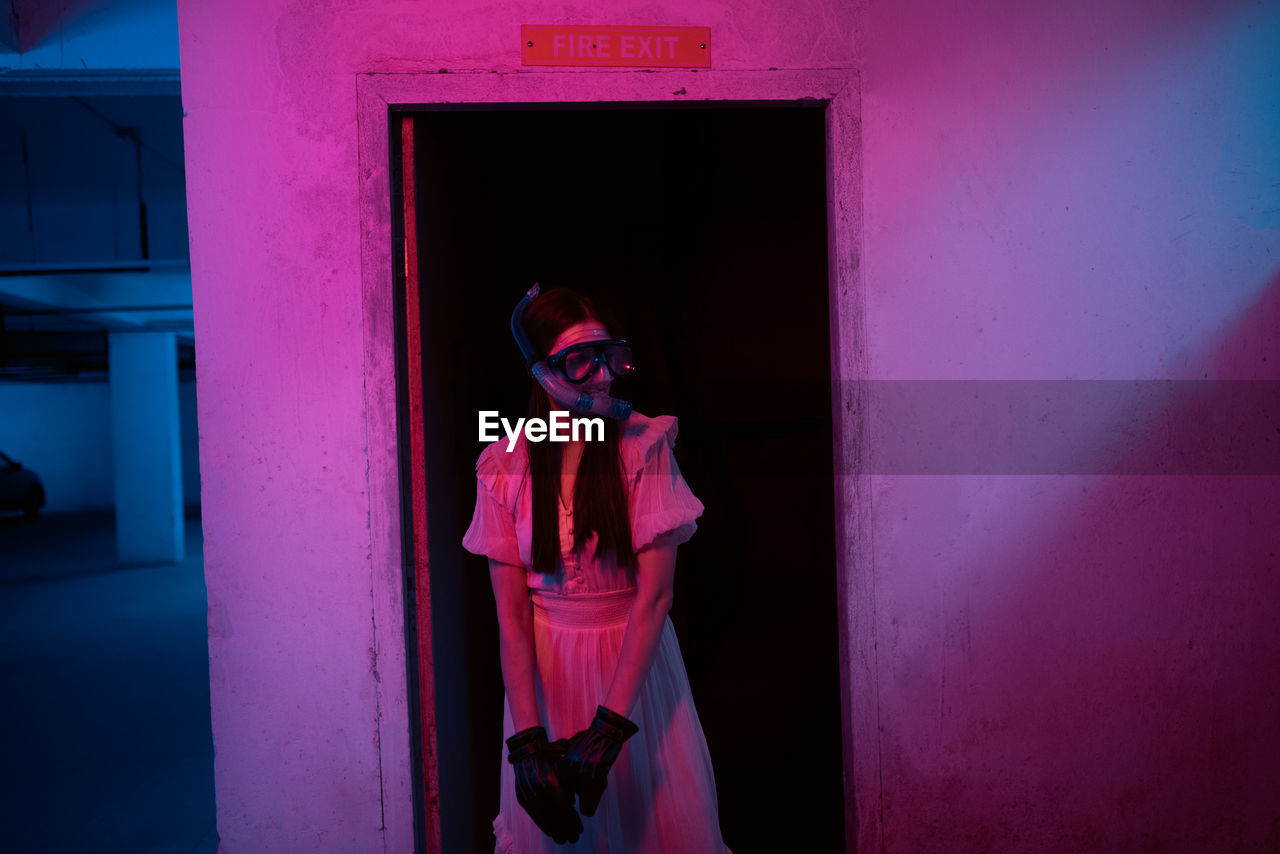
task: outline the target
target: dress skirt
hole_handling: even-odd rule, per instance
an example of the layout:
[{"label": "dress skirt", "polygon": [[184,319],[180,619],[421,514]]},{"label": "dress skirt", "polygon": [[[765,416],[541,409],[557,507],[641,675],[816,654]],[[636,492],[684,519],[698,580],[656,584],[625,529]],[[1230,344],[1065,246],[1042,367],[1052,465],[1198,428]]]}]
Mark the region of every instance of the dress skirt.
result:
[{"label": "dress skirt", "polygon": [[[663,625],[651,670],[628,717],[639,726],[639,732],[627,741],[609,773],[607,787],[594,817],[582,816],[584,832],[576,844],[557,845],[540,831],[516,800],[513,769],[502,753],[500,779],[500,813],[493,823],[498,854],[534,854],[541,852],[584,854],[712,854],[728,851],[721,838],[712,765],[670,618]],[[541,716],[551,740],[570,737],[590,724],[609,687],[621,651],[635,588],[610,593],[558,595],[532,590],[537,667],[536,690]],[[515,733],[508,704],[504,703],[504,739]]]}]

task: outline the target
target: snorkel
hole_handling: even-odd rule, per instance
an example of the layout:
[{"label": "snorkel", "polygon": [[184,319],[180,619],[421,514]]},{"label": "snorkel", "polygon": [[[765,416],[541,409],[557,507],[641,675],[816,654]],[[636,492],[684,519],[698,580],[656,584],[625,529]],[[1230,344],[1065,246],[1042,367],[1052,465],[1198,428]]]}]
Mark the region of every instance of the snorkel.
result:
[{"label": "snorkel", "polygon": [[627,420],[633,408],[629,402],[604,395],[590,395],[579,391],[549,367],[545,360],[535,362],[535,352],[523,328],[523,314],[528,305],[537,297],[541,286],[535,282],[516,306],[511,315],[511,331],[531,375],[554,401],[578,413],[597,415],[618,420]]}]

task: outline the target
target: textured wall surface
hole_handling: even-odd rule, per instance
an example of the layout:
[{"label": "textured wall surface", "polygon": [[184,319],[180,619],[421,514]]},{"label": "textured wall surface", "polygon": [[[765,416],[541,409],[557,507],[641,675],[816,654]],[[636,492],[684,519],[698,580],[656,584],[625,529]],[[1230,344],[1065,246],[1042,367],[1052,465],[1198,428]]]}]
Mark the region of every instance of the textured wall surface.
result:
[{"label": "textured wall surface", "polygon": [[[675,4],[455,4],[188,0],[179,4],[195,308],[219,828],[225,851],[408,851],[401,785],[382,787],[402,761],[379,750],[381,717],[402,676],[381,667],[371,603],[383,528],[369,528],[355,77],[359,72],[474,72],[492,77],[495,99],[518,66],[519,23],[693,24],[712,27],[714,70],[860,67],[863,81],[865,365],[878,381],[1276,379],[1277,258],[1277,13],[1264,3],[1088,3],[1054,11],[1016,2]],[[1168,449],[1158,424],[1190,418],[1180,391],[1174,405],[1148,394],[1126,409],[1125,470],[1035,458],[999,475],[970,467],[924,476],[882,470],[873,476],[873,523],[860,560],[877,642],[855,651],[871,664],[883,741],[856,761],[881,766],[882,791],[858,790],[860,841],[892,851],[1163,850],[1275,846],[1280,818],[1266,798],[1280,786],[1275,698],[1280,626],[1266,610],[1277,598],[1275,476],[1161,474]],[[1064,448],[1088,447],[1099,420],[1083,417]],[[893,421],[884,401],[873,396],[869,436]],[[923,430],[918,440],[935,446],[949,437]]]},{"label": "textured wall surface", "polygon": [[[867,4],[863,72],[866,310],[872,375],[929,417],[902,424],[892,403],[872,414],[871,443],[914,445],[937,474],[900,476],[886,463],[872,493],[886,848],[891,851],[1270,850],[1280,844],[1279,625],[1272,612],[1280,594],[1276,387],[1177,383],[1106,384],[1110,380],[1280,380],[1280,62],[1280,17],[1274,4],[1243,2],[1030,4],[993,2]],[[1016,388],[972,380],[1073,380],[1020,386],[1012,408],[980,407],[960,426],[945,423],[950,406]],[[1271,476],[1235,475],[1223,437]],[[902,380],[951,380],[904,392]]]},{"label": "textured wall surface", "polygon": [[356,74],[363,72],[472,72],[494,80],[489,97],[502,100],[503,72],[518,72],[520,23],[690,24],[711,26],[716,70],[851,66],[853,17],[837,3],[746,7],[713,3],[571,6],[553,4],[366,2],[299,3],[280,0],[216,3],[179,2],[189,213],[196,327],[212,692],[219,828],[225,851],[408,851],[402,756],[383,753],[378,740],[383,714],[403,704],[403,653],[378,648],[371,601],[385,567],[372,565],[389,544],[371,541],[362,331],[360,210],[358,206]]}]

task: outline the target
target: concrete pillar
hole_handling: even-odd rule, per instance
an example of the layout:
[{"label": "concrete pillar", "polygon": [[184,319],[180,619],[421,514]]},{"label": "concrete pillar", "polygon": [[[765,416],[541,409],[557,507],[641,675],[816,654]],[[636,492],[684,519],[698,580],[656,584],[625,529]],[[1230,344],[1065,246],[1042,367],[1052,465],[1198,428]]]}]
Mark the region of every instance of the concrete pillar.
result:
[{"label": "concrete pillar", "polygon": [[110,333],[109,364],[114,453],[116,527],[118,559],[125,563],[165,563],[182,561],[185,556],[181,445],[179,418],[176,341],[171,332]]}]

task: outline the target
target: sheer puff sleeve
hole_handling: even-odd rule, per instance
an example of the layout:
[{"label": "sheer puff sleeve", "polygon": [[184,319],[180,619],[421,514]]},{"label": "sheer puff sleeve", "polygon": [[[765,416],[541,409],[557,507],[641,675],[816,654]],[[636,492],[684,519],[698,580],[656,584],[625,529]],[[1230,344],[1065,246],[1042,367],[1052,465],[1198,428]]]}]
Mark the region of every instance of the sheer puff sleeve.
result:
[{"label": "sheer puff sleeve", "polygon": [[516,531],[514,510],[510,509],[512,503],[507,495],[510,478],[499,463],[499,458],[503,451],[497,447],[501,442],[488,445],[481,453],[476,465],[477,481],[476,503],[472,521],[462,541],[463,548],[474,554],[487,556],[503,563],[522,566]]},{"label": "sheer puff sleeve", "polygon": [[704,506],[693,494],[682,475],[672,452],[678,431],[677,419],[671,416],[658,416],[633,426],[640,428],[637,435],[629,435],[628,469],[630,478],[632,541],[635,550],[639,551],[653,544],[663,534],[665,545],[677,545],[690,539],[697,528],[696,519],[701,516]]}]

